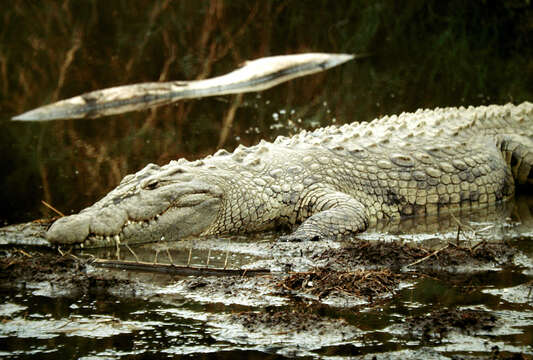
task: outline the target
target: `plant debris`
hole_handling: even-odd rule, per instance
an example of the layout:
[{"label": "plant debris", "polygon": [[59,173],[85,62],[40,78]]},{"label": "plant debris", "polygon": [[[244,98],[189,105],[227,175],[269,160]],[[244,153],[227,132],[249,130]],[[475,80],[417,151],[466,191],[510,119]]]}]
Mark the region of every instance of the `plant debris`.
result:
[{"label": "plant debris", "polygon": [[509,264],[517,253],[516,249],[504,243],[490,243],[482,241],[473,246],[457,245],[451,242],[436,250],[421,246],[396,242],[364,241],[359,240],[347,243],[339,249],[329,249],[313,258],[317,261],[326,261],[328,265],[336,269],[363,267],[371,268],[384,267],[397,270],[404,266],[417,269],[426,268],[438,268],[461,265],[475,265],[491,263],[499,265]]},{"label": "plant debris", "polygon": [[72,294],[87,293],[99,293],[104,292],[108,289],[120,285],[125,285],[131,287],[133,283],[127,280],[117,278],[111,274],[88,272],[88,260],[79,258],[69,253],[59,254],[51,250],[26,250],[19,248],[5,249],[0,250],[0,287],[10,287],[17,284],[25,286],[27,282],[46,282],[56,285]]},{"label": "plant debris", "polygon": [[2,250],[2,256],[0,256],[0,280],[5,281],[13,281],[23,279],[37,281],[45,280],[51,274],[56,275],[70,273],[79,273],[84,272],[86,265],[85,261],[69,254],[60,255],[51,251],[36,251],[20,249],[15,248],[11,250]]},{"label": "plant debris", "polygon": [[320,268],[309,272],[303,272],[293,273],[278,284],[278,286],[286,290],[311,294],[316,296],[320,299],[325,297],[335,291],[343,294],[367,298],[371,300],[376,297],[392,293],[399,283],[400,275],[393,273],[387,269],[377,271],[373,270],[337,271],[324,268]]},{"label": "plant debris", "polygon": [[406,319],[406,323],[408,331],[421,336],[421,341],[429,341],[435,339],[443,339],[450,331],[459,331],[466,334],[472,334],[479,330],[488,331],[492,331],[497,325],[497,319],[495,315],[487,311],[468,309],[464,310],[456,309],[440,309],[427,314],[413,316]]},{"label": "plant debris", "polygon": [[[250,311],[235,313],[231,315],[231,321],[239,324],[249,330],[254,330],[261,326],[265,326],[271,328],[279,328],[286,332],[301,332],[322,327],[325,321],[324,317],[314,312],[305,312],[297,309],[287,310],[277,310],[273,307],[268,307],[263,311]],[[337,319],[336,322],[342,322],[342,326],[347,324],[343,319]]]}]

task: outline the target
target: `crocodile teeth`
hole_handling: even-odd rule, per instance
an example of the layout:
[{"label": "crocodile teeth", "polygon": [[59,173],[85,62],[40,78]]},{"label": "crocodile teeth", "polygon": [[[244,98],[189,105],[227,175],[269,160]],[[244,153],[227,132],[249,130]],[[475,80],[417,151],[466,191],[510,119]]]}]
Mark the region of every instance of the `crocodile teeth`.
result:
[{"label": "crocodile teeth", "polygon": [[[102,235],[94,234],[90,235],[80,247],[83,248],[83,247],[108,246],[106,243],[110,244],[111,243],[120,244],[124,237],[122,230],[120,233],[113,235]],[[135,227],[140,228],[146,228],[155,224],[160,216],[161,215],[156,215],[153,219],[143,220],[134,220],[128,219],[124,224],[123,229],[128,226],[132,226],[135,232]]]}]

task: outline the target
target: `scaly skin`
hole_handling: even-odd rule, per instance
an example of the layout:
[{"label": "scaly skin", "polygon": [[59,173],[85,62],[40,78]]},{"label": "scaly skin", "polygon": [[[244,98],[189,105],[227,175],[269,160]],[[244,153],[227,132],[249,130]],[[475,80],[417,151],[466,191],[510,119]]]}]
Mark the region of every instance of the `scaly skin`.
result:
[{"label": "scaly skin", "polygon": [[325,127],[311,132],[304,131],[291,138],[279,137],[272,143],[262,142],[252,147],[238,147],[232,154],[222,150],[201,160],[190,162],[180,159],[161,167],[151,164],[135,174],[126,176],[118,186],[101,200],[77,214],[58,219],[46,233],[50,242],[68,244],[101,245],[116,241],[143,242],[163,239],[174,240],[191,235],[218,235],[258,231],[283,225],[296,229],[285,239],[290,240],[336,239],[354,235],[381,220],[397,221],[400,217],[423,214],[437,214],[459,208],[466,209],[485,206],[509,198],[514,192],[516,183],[531,183],[533,160],[533,104],[526,102],[520,105],[490,106],[425,110],[377,119],[369,123]]}]

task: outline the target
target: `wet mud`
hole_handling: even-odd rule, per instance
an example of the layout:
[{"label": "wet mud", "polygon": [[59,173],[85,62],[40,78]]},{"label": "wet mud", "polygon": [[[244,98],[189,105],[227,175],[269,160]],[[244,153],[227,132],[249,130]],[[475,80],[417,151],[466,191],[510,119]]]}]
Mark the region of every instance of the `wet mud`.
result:
[{"label": "wet mud", "polygon": [[309,309],[294,309],[282,311],[272,307],[268,307],[262,311],[246,312],[233,313],[230,317],[231,321],[241,325],[249,331],[255,331],[259,328],[266,328],[276,329],[280,332],[304,332],[318,328],[323,335],[333,327],[344,326],[348,326],[348,324],[344,319],[328,320],[314,312],[309,312]]},{"label": "wet mud", "polygon": [[413,334],[421,337],[422,341],[430,341],[434,339],[443,339],[450,331],[459,331],[467,334],[471,334],[481,330],[489,332],[493,330],[498,324],[498,320],[495,315],[487,311],[481,310],[467,309],[463,310],[459,309],[443,309],[433,311],[427,314],[411,316],[406,319],[406,330]]},{"label": "wet mud", "polygon": [[333,271],[325,268],[321,268],[314,271],[291,274],[278,284],[282,289],[297,293],[301,292],[314,295],[318,301],[334,292],[350,296],[368,299],[370,301],[377,297],[387,295],[392,295],[399,283],[400,275],[392,273],[389,269],[379,270]]},{"label": "wet mud", "polygon": [[23,288],[31,284],[39,284],[39,288],[48,288],[47,292],[51,297],[60,296],[76,297],[86,295],[92,295],[106,293],[111,289],[120,289],[124,294],[128,292],[135,294],[134,284],[112,273],[96,272],[90,270],[91,259],[78,257],[72,254],[61,254],[52,250],[35,250],[16,248],[0,249],[0,288],[7,288],[14,287]]},{"label": "wet mud", "polygon": [[[5,247],[0,250],[0,288],[23,288],[29,284],[41,284],[40,289],[47,288],[47,296],[77,297],[111,293],[123,297],[142,297],[154,301],[173,302],[176,296],[195,302],[258,309],[233,312],[226,316],[218,316],[213,327],[219,330],[230,324],[234,331],[236,326],[248,333],[260,333],[266,336],[296,334],[320,338],[331,329],[344,329],[343,336],[335,336],[336,341],[352,341],[360,334],[352,320],[347,320],[338,313],[359,311],[362,305],[373,308],[394,302],[395,298],[424,281],[446,281],[453,287],[460,287],[469,291],[475,291],[475,286],[469,288],[465,283],[472,282],[471,277],[481,269],[503,267],[518,267],[514,260],[524,254],[511,244],[480,242],[472,246],[463,246],[449,243],[437,249],[410,244],[360,241],[347,243],[335,248],[325,248],[321,252],[317,246],[311,253],[316,266],[306,271],[273,272],[267,275],[247,276],[177,276],[163,275],[156,282],[152,276],[148,282],[139,272],[102,269],[95,266],[94,259],[83,254],[63,253],[50,249],[35,248]],[[405,317],[401,325],[395,325],[402,333],[418,339],[421,345],[435,345],[436,340],[441,341],[452,333],[471,335],[480,331],[490,334],[494,328],[500,327],[506,321],[489,310],[455,309],[444,309]],[[531,295],[525,294],[533,289],[532,281],[519,284],[516,291],[523,293],[522,299],[530,308],[533,304]],[[468,274],[457,275],[458,266],[470,269]],[[257,262],[264,266],[265,259]],[[487,289],[489,295],[495,290]],[[227,328],[223,333],[229,336]]]},{"label": "wet mud", "polygon": [[421,270],[435,269],[452,270],[460,266],[473,270],[488,265],[505,265],[512,264],[514,256],[519,252],[508,243],[492,243],[481,241],[474,244],[458,244],[454,242],[447,242],[436,249],[409,243],[373,241],[354,241],[343,245],[340,249],[329,249],[320,254],[314,256],[315,261],[325,261],[331,266],[338,269],[362,267],[385,267],[398,270],[403,268]]},{"label": "wet mud", "polygon": [[[302,271],[293,271],[287,266],[285,271],[278,271],[281,262],[286,262],[286,258],[264,259],[247,264],[249,269],[235,276],[231,276],[233,269],[222,269],[212,265],[211,270],[221,272],[215,276],[204,276],[210,266],[168,266],[178,274],[168,278],[180,279],[183,289],[190,294],[203,292],[206,297],[213,296],[218,292],[227,295],[243,290],[242,285],[251,282],[250,288],[257,289],[263,287],[275,295],[301,296],[320,301],[333,293],[352,298],[361,298],[371,301],[376,298],[392,295],[399,290],[400,282],[433,275],[438,272],[442,278],[461,270],[472,273],[503,266],[519,266],[513,261],[520,251],[507,243],[495,243],[479,242],[472,246],[463,246],[449,243],[436,250],[417,245],[388,242],[353,241],[334,248],[327,247],[323,248],[318,247],[310,252],[313,265]],[[72,287],[79,293],[112,287],[128,285],[130,280],[122,279],[124,271],[130,271],[132,262],[118,261],[114,264],[117,271],[102,269],[102,265],[94,257],[72,252],[63,253],[59,250],[32,247],[26,248],[8,246],[0,250],[0,286],[31,281],[36,282],[46,281]],[[170,271],[160,269],[157,263],[146,263],[145,272],[166,273]],[[180,278],[180,268],[188,269],[184,274]],[[280,252],[287,248],[283,243]],[[279,245],[274,243],[271,250]]]},{"label": "wet mud", "polygon": [[[58,349],[47,340],[74,336],[83,340],[87,349],[73,354],[79,357],[89,354],[95,358],[120,358],[146,353],[143,349],[161,348],[162,357],[219,353],[227,351],[249,357],[267,353],[282,357],[387,359],[408,358],[451,359],[531,359],[533,354],[533,246],[526,232],[503,241],[489,241],[480,236],[468,238],[451,230],[440,242],[356,239],[343,242],[321,242],[289,243],[276,241],[277,234],[221,239],[193,239],[188,241],[125,246],[93,250],[57,249],[39,246],[32,239],[27,246],[0,245],[0,290],[6,302],[0,306],[0,346],[10,350],[5,354],[25,354],[34,344],[28,339],[37,339],[39,355],[52,354]],[[46,223],[35,223],[22,228],[26,238],[42,236]],[[122,336],[134,342],[120,351],[106,344]],[[50,311],[50,298],[54,304]]]}]

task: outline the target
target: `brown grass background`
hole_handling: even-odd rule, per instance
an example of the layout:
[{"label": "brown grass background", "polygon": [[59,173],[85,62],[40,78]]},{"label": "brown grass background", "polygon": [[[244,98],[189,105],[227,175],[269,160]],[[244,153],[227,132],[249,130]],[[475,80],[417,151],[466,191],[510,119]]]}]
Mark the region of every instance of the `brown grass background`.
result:
[{"label": "brown grass background", "polygon": [[[380,115],[414,110],[423,107],[473,105],[533,100],[533,11],[529,0],[461,2],[413,1],[405,3],[390,1],[333,1],[167,0],[145,1],[62,0],[38,1],[14,0],[0,4],[0,195],[0,225],[53,215],[40,201],[44,200],[66,213],[75,212],[95,201],[116,185],[124,175],[138,170],[149,162],[163,164],[178,157],[199,158],[221,146],[231,150],[240,142],[246,145],[313,126],[369,120]],[[143,112],[92,120],[21,123],[9,122],[12,116],[50,102],[104,87],[147,81],[186,80],[207,78],[231,71],[245,60],[266,56],[311,51],[359,53],[372,53],[371,57],[352,62],[324,73],[295,80],[262,93],[187,101]],[[227,138],[221,142],[223,124],[230,125]]]}]

